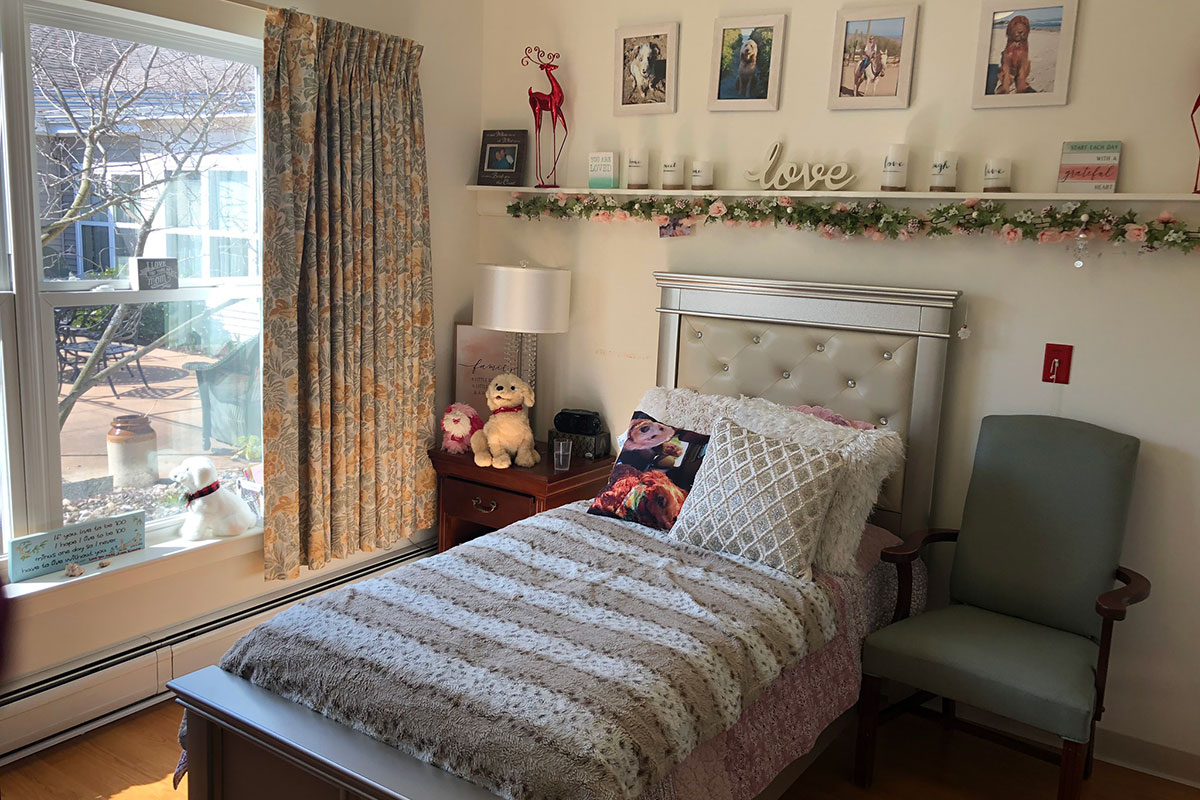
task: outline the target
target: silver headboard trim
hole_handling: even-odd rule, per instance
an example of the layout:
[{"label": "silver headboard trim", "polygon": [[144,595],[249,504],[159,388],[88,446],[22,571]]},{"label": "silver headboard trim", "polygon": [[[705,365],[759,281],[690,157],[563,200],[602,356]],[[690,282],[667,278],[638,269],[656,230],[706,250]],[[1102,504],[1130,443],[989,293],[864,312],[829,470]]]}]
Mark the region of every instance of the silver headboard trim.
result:
[{"label": "silver headboard trim", "polygon": [[902,535],[927,528],[931,506],[946,358],[952,311],[961,291],[936,290],[710,276],[657,272],[653,274],[661,291],[658,372],[658,384],[670,388],[677,387],[682,317],[689,316],[912,336],[917,347],[907,440],[900,518],[895,526]]}]

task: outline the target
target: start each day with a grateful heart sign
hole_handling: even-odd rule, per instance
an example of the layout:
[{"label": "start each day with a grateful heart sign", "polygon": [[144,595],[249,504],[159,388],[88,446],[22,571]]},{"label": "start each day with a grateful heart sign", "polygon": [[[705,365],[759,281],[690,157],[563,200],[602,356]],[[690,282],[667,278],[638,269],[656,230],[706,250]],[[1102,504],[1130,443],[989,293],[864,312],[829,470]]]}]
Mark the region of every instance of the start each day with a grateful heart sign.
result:
[{"label": "start each day with a grateful heart sign", "polygon": [[848,164],[841,162],[828,167],[824,164],[807,162],[800,164],[789,162],[779,163],[782,151],[782,143],[777,141],[767,151],[764,162],[759,169],[745,171],[746,180],[758,182],[763,189],[772,190],[785,190],[799,183],[802,190],[809,191],[823,183],[828,190],[835,191],[842,189],[855,177],[850,171]]}]

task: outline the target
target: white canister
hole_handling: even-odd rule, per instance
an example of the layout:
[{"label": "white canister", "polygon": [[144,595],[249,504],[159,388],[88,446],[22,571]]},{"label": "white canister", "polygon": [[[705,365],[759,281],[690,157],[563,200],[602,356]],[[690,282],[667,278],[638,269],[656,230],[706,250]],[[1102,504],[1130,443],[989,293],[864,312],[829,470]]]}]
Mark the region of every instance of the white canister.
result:
[{"label": "white canister", "polygon": [[955,191],[957,184],[958,153],[950,151],[936,151],[931,166],[929,190],[933,192],[950,192]]},{"label": "white canister", "polygon": [[714,169],[713,162],[705,160],[695,160],[692,162],[691,177],[691,188],[698,190],[710,190],[714,188]]},{"label": "white canister", "polygon": [[685,156],[668,154],[662,157],[661,186],[663,190],[681,190],[685,188],[685,172],[684,168]]},{"label": "white canister", "polygon": [[1012,178],[1012,162],[1010,158],[988,158],[985,163],[983,192],[1011,192]]},{"label": "white canister", "polygon": [[893,144],[888,147],[883,166],[881,189],[889,191],[904,191],[907,186],[907,178],[909,154],[909,147],[904,144]]},{"label": "white canister", "polygon": [[647,149],[633,149],[628,152],[626,160],[626,172],[627,188],[634,189],[649,189],[649,155]]}]

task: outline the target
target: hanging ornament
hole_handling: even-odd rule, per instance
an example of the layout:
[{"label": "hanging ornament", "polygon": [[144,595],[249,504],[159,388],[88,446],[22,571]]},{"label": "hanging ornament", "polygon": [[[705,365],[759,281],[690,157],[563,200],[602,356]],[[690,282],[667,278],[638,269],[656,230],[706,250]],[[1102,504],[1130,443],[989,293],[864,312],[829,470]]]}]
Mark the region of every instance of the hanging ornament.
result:
[{"label": "hanging ornament", "polygon": [[964,302],[964,321],[957,331],[957,335],[960,340],[965,340],[969,338],[972,332],[967,323],[969,316],[969,307]]},{"label": "hanging ornament", "polygon": [[[538,180],[537,188],[557,188],[557,165],[568,134],[568,128],[562,106],[565,98],[563,90],[553,74],[559,65],[554,63],[559,57],[559,53],[549,53],[536,46],[528,46],[521,61],[522,66],[536,65],[544,71],[549,81],[551,89],[550,93],[536,92],[530,86],[528,90],[528,99],[535,121],[535,154],[536,172]],[[549,175],[543,176],[542,164],[541,129],[543,112],[549,112],[552,126],[552,161]],[[557,139],[557,128],[561,124],[565,133],[561,144]]]},{"label": "hanging ornament", "polygon": [[1074,259],[1073,266],[1078,269],[1082,269],[1085,264],[1085,258],[1088,254],[1088,239],[1086,231],[1086,224],[1089,219],[1089,214],[1081,214],[1080,219],[1084,224],[1080,229],[1075,238],[1074,251]]}]

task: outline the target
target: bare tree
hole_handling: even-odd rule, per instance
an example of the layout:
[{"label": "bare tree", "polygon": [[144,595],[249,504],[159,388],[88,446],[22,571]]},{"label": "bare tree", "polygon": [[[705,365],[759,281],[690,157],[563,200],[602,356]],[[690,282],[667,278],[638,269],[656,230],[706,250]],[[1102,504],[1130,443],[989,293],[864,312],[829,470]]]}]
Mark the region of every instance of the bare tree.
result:
[{"label": "bare tree", "polygon": [[[131,259],[142,256],[173,185],[209,170],[215,155],[237,152],[253,144],[255,133],[255,71],[249,65],[96,35],[31,25],[31,56],[37,118],[38,173],[41,204],[41,241],[43,253],[63,253],[68,244],[63,237],[76,223],[116,214],[136,232],[128,250]],[[129,308],[118,306],[59,406],[60,429],[80,396],[99,380],[111,374],[116,365],[97,371]],[[182,332],[216,312],[211,308],[170,332]],[[167,340],[165,335],[138,352],[139,357]],[[115,266],[115,252],[108,259]]]}]

